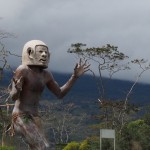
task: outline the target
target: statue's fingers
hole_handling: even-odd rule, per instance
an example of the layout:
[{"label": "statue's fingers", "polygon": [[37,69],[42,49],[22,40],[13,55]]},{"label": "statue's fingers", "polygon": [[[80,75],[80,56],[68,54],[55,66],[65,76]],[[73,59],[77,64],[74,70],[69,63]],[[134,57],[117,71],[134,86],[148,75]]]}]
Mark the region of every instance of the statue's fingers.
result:
[{"label": "statue's fingers", "polygon": [[90,68],[89,67],[91,64],[87,65],[86,66],[85,64],[84,69]]},{"label": "statue's fingers", "polygon": [[14,83],[16,84],[16,82],[15,78],[12,78]]},{"label": "statue's fingers", "polygon": [[86,59],[84,64],[88,63],[87,62],[87,59]]},{"label": "statue's fingers", "polygon": [[86,59],[83,65],[81,66],[87,66],[87,59]]},{"label": "statue's fingers", "polygon": [[75,71],[77,69],[78,65],[78,63],[76,63],[76,65],[74,69]]},{"label": "statue's fingers", "polygon": [[85,68],[84,73],[90,70],[91,69],[86,69]]},{"label": "statue's fingers", "polygon": [[20,77],[20,82],[23,82],[23,76]]},{"label": "statue's fingers", "polygon": [[79,64],[81,67],[82,61],[82,59],[80,58]]}]

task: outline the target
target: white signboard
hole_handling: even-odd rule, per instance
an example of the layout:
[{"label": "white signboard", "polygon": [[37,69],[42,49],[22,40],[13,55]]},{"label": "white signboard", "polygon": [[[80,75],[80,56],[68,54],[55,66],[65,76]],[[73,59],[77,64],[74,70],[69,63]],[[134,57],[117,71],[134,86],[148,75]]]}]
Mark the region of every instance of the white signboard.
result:
[{"label": "white signboard", "polygon": [[101,138],[115,138],[115,130],[109,129],[100,129],[100,134]]},{"label": "white signboard", "polygon": [[102,138],[110,138],[114,139],[114,150],[115,150],[115,130],[111,129],[100,129],[100,150],[102,150]]}]

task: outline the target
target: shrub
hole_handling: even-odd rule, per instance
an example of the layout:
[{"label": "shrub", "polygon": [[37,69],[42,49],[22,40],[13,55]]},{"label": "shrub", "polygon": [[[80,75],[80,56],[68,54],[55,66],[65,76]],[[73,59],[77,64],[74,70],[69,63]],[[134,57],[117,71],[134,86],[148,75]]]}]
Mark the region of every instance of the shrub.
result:
[{"label": "shrub", "polygon": [[67,146],[62,150],[79,150],[80,144],[76,142],[71,142],[67,144]]},{"label": "shrub", "polygon": [[97,136],[91,136],[93,137],[88,137],[87,139],[89,143],[89,150],[99,150],[99,137]]},{"label": "shrub", "polygon": [[90,144],[88,140],[84,140],[81,144],[79,150],[89,150],[90,148]]},{"label": "shrub", "polygon": [[144,150],[149,150],[150,148],[150,126],[143,121],[145,120],[139,120],[141,119],[129,122],[126,126],[125,125],[122,131],[122,133],[119,139],[118,138],[118,142],[120,149],[125,150],[129,149],[133,148],[132,149],[136,146],[138,146],[142,148]]},{"label": "shrub", "polygon": [[14,150],[16,149],[12,146],[2,146],[1,148],[0,146],[0,150]]}]

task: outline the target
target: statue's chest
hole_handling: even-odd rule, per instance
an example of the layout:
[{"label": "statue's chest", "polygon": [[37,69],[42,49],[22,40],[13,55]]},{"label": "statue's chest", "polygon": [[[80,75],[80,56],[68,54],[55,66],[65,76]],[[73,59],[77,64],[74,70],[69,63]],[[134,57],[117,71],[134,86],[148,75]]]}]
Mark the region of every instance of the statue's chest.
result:
[{"label": "statue's chest", "polygon": [[39,92],[43,91],[45,85],[45,81],[43,75],[41,74],[34,74],[36,73],[28,75],[28,77],[26,79],[26,84],[28,85],[29,89],[36,92],[36,91]]}]

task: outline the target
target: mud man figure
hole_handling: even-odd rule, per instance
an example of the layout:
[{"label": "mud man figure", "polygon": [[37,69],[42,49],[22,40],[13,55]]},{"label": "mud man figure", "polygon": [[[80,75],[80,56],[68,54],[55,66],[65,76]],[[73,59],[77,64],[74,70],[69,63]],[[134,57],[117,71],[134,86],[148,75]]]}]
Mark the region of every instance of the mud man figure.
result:
[{"label": "mud man figure", "polygon": [[47,45],[43,42],[39,40],[34,40],[27,42],[24,46],[22,54],[22,63],[16,70],[13,77],[12,90],[11,88],[10,95],[11,99],[15,102],[15,105],[12,114],[12,124],[11,128],[12,134],[17,134],[21,135],[29,146],[31,150],[44,150],[49,149],[49,144],[45,137],[41,127],[41,122],[38,111],[39,102],[40,98],[45,86],[55,95],[59,98],[63,98],[68,92],[71,88],[77,79],[82,75],[89,69],[89,65],[87,65],[85,61],[84,63],[80,60],[81,61],[75,65],[74,71],[72,75],[68,81],[61,88],[54,79],[51,73],[47,70],[50,57],[50,53]]}]

